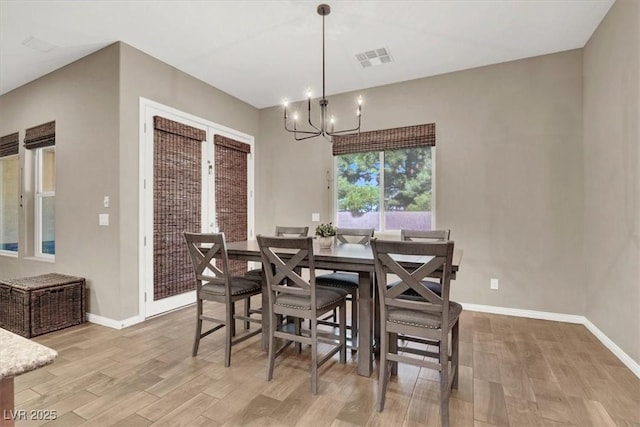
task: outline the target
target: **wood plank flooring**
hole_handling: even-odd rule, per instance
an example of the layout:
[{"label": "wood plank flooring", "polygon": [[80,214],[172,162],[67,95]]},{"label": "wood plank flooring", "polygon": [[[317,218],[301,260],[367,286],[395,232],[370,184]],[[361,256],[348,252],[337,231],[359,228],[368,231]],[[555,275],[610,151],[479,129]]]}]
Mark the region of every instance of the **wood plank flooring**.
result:
[{"label": "wood plank flooring", "polygon": [[[15,378],[16,409],[57,411],[57,419],[52,422],[30,420],[16,425],[88,426],[439,426],[439,389],[436,372],[400,364],[398,377],[394,377],[388,387],[385,411],[375,412],[377,369],[370,379],[358,376],[354,352],[346,365],[339,364],[337,356],[320,369],[319,395],[311,396],[308,370],[309,350],[298,356],[292,348],[277,361],[273,381],[266,382],[266,355],[260,348],[259,335],[233,348],[230,369],[223,366],[223,332],[218,332],[202,340],[198,357],[190,357],[195,320],[195,307],[189,307],[120,331],[86,323],[34,339],[57,350],[60,355],[54,364]],[[470,312],[465,311],[461,318],[461,344],[459,389],[453,392],[450,405],[452,426],[619,426],[640,427],[640,381],[583,326],[571,324]]]}]

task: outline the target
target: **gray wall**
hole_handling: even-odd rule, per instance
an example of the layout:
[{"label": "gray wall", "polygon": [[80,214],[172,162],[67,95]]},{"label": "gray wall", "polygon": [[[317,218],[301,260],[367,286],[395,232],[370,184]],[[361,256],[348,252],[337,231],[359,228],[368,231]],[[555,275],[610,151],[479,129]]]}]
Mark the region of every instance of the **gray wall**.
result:
[{"label": "gray wall", "polygon": [[[584,294],[582,204],[583,200],[582,117],[582,50],[565,52],[369,89],[356,93],[343,94],[329,98],[330,105],[342,122],[348,122],[354,110],[353,101],[361,93],[364,98],[363,130],[380,129],[435,122],[437,130],[436,165],[436,219],[438,227],[451,229],[456,244],[464,250],[463,267],[452,290],[454,298],[464,302],[580,315],[584,314],[586,302]],[[260,112],[260,145],[268,148],[258,162],[259,181],[267,183],[268,193],[259,194],[257,211],[263,215],[257,225],[258,232],[270,232],[277,223],[314,225],[311,221],[311,212],[320,212],[322,221],[332,220],[331,189],[327,189],[326,171],[334,168],[330,144],[320,139],[297,143],[282,130],[281,108],[275,107]],[[500,279],[500,291],[489,290],[489,280],[492,276]]]},{"label": "gray wall", "polygon": [[9,278],[39,274],[53,271],[87,277],[89,290],[89,311],[111,318],[118,318],[120,299],[118,288],[119,278],[119,228],[117,217],[112,216],[111,227],[98,227],[98,213],[102,211],[102,195],[111,195],[113,201],[117,200],[119,180],[118,175],[118,84],[119,54],[117,46],[112,45],[0,97],[0,135],[20,130],[20,140],[24,139],[24,129],[53,120],[56,120],[56,263],[26,259],[33,254],[33,214],[32,193],[33,185],[32,154],[20,147],[21,160],[25,170],[25,204],[20,213],[20,259],[0,256],[0,277]]},{"label": "gray wall", "polygon": [[[121,269],[118,282],[121,290],[121,315],[118,319],[125,319],[138,314],[138,204],[139,156],[138,149],[139,127],[139,97],[143,97],[248,134],[257,136],[259,113],[257,109],[138,50],[123,43],[119,43],[121,56],[119,117],[120,123],[120,156],[119,160],[120,192],[120,239],[119,256]],[[256,144],[256,159],[261,155],[259,144]]]},{"label": "gray wall", "polygon": [[[259,110],[125,44],[117,43],[0,97],[0,136],[20,130],[22,139],[26,128],[56,119],[57,186],[56,199],[56,257],[54,263],[29,259],[23,247],[18,259],[0,256],[0,279],[39,274],[54,271],[87,277],[90,297],[88,312],[112,319],[123,320],[138,315],[138,167],[139,97],[144,97],[251,135],[257,135]],[[33,213],[33,206],[27,204],[21,212],[20,232],[23,244],[32,225],[27,226],[27,217]],[[99,212],[110,213],[110,227],[98,227]],[[30,156],[26,156],[26,177],[31,176]],[[110,207],[106,210],[102,204],[104,196],[110,196]]]},{"label": "gray wall", "polygon": [[617,0],[584,49],[584,179],[585,196],[584,211],[585,259],[586,283],[582,291],[587,295],[586,317],[638,363],[640,363],[640,130],[638,124],[640,117],[640,2],[627,0]]}]

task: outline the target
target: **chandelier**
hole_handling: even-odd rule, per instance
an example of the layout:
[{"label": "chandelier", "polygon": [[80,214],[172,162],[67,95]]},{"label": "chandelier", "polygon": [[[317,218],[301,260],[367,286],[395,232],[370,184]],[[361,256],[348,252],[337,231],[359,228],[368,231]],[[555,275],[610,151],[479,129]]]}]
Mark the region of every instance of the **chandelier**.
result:
[{"label": "chandelier", "polygon": [[358,98],[358,106],[356,111],[357,119],[357,128],[335,131],[335,120],[333,116],[329,116],[327,109],[328,105],[328,101],[325,96],[325,18],[330,12],[330,6],[326,4],[320,4],[317,8],[317,13],[322,16],[322,97],[319,101],[320,109],[320,122],[318,127],[313,123],[311,117],[311,98],[312,94],[310,90],[307,91],[307,119],[309,126],[304,129],[298,129],[298,123],[300,118],[297,112],[294,112],[292,119],[293,125],[293,129],[289,125],[288,101],[284,100],[284,129],[289,132],[293,133],[295,140],[299,141],[320,136],[322,136],[330,142],[332,136],[348,133],[360,132],[362,104],[362,98]]}]

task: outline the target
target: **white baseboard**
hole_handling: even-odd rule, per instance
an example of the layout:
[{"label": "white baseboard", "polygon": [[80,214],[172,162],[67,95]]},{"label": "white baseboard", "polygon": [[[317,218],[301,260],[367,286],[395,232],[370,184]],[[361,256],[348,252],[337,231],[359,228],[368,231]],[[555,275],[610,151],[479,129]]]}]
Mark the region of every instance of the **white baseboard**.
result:
[{"label": "white baseboard", "polygon": [[636,362],[609,338],[598,328],[591,322],[585,318],[584,326],[603,344],[639,378],[640,378],[640,364]]},{"label": "white baseboard", "polygon": [[115,320],[94,314],[90,313],[87,313],[87,320],[91,323],[97,324],[103,326],[109,327],[115,329],[121,329],[140,323],[145,320],[140,316],[135,316],[127,319],[121,320]]},{"label": "white baseboard", "polygon": [[564,322],[569,323],[582,324],[626,366],[640,379],[640,364],[634,360],[627,354],[590,321],[584,316],[547,312],[483,305],[461,303],[465,310],[504,315]]}]

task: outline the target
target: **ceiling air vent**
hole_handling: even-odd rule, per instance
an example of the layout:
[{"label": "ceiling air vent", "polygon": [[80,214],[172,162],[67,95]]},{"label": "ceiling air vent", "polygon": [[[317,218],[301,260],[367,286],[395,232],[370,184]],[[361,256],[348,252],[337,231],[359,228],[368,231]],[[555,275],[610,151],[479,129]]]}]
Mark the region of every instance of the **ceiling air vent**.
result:
[{"label": "ceiling air vent", "polygon": [[356,57],[364,69],[365,68],[392,62],[392,58],[387,48],[380,48],[378,49],[372,50],[361,53],[356,54]]}]

